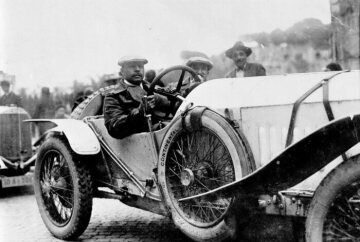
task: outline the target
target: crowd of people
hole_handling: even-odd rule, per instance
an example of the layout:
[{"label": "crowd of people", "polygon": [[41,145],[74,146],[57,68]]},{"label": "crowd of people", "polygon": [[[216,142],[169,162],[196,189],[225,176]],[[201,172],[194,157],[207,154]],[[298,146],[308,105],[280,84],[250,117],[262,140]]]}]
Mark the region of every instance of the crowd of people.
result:
[{"label": "crowd of people", "polygon": [[[147,95],[148,86],[153,81],[157,74],[155,70],[149,70],[145,71],[144,65],[148,63],[147,58],[136,56],[124,56],[118,63],[120,66],[120,72],[115,74],[105,75],[104,82],[106,86],[112,85],[116,85],[115,90],[105,97],[104,110],[105,123],[110,134],[115,137],[122,138],[132,133],[139,132],[147,127],[144,118],[142,96]],[[70,107],[61,102],[55,103],[48,87],[41,88],[41,97],[37,102],[31,116],[36,119],[47,118],[68,118],[70,112],[74,110],[78,105],[94,92],[93,88],[88,87],[76,94]],[[248,47],[242,42],[238,41],[232,47],[225,51],[225,56],[233,61],[234,67],[225,77],[230,78],[257,76],[266,76],[266,70],[262,64],[248,62],[248,58],[252,53],[252,49]],[[205,56],[195,56],[188,58],[185,64],[194,70],[198,77],[197,81],[193,79],[188,79],[188,88],[182,93],[185,97],[191,89],[192,90],[191,86],[198,85],[203,82],[208,81],[208,76],[214,65],[210,59]],[[20,97],[11,90],[11,86],[9,80],[3,80],[0,82],[3,94],[0,98],[0,106],[13,106],[24,107],[23,103]],[[147,102],[147,107],[151,110],[160,105],[168,105],[166,102],[157,96],[149,95]],[[337,71],[342,70],[341,66],[337,63],[329,63],[322,71]],[[127,130],[123,133],[121,130]],[[47,129],[45,127],[40,129]]]}]

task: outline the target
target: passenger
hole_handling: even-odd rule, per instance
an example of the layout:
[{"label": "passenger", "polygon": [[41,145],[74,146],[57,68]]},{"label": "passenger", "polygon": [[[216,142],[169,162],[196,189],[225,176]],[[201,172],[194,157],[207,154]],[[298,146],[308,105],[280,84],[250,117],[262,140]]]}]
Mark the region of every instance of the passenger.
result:
[{"label": "passenger", "polygon": [[333,62],[331,63],[330,63],[326,66],[324,71],[341,71],[342,69],[341,65],[337,63]]},{"label": "passenger", "polygon": [[264,76],[266,75],[266,71],[264,67],[260,64],[258,63],[251,63],[247,62],[247,58],[251,55],[252,51],[252,49],[244,45],[243,42],[239,41],[235,43],[235,45],[226,51],[225,54],[228,58],[232,59],[234,63],[237,67],[226,75],[226,78],[247,77],[254,76]]},{"label": "passenger", "polygon": [[[111,92],[105,96],[104,105],[104,113],[105,125],[110,135],[115,138],[123,138],[132,134],[149,131],[147,120],[145,116],[147,112],[151,113],[156,108],[164,107],[169,105],[169,102],[163,98],[157,95],[149,95],[148,90],[148,83],[143,80],[144,76],[144,65],[149,62],[144,58],[136,56],[126,56],[121,58],[118,63],[121,67],[120,73],[123,78],[119,81],[119,85]],[[147,103],[144,103],[144,96],[147,96]],[[154,119],[152,123],[157,123]]]},{"label": "passenger", "polygon": [[147,70],[145,74],[145,81],[149,83],[150,85],[154,79],[156,75],[156,72],[154,70],[150,69],[151,70]]},{"label": "passenger", "polygon": [[195,87],[204,82],[208,80],[208,75],[213,66],[213,64],[208,58],[196,56],[197,57],[192,57],[187,60],[186,65],[194,70],[195,72],[198,76],[201,82],[197,82],[193,79],[195,78],[189,77],[188,79],[184,80],[183,87],[182,96],[186,97]]},{"label": "passenger", "polygon": [[201,80],[201,82],[203,82],[207,81],[207,80],[209,73],[213,66],[213,64],[208,58],[202,57],[190,57],[186,63],[187,67],[188,66],[194,70]]},{"label": "passenger", "polygon": [[1,87],[4,93],[0,98],[0,106],[13,106],[22,107],[22,105],[21,98],[17,95],[14,92],[10,91],[10,82],[6,80],[2,80],[4,81],[1,81]]}]

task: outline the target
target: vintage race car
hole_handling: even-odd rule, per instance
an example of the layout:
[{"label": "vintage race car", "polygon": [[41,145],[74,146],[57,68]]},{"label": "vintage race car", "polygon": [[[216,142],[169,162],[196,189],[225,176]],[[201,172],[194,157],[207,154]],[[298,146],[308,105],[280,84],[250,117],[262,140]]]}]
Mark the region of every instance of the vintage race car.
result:
[{"label": "vintage race car", "polygon": [[28,185],[33,185],[33,174],[30,170],[34,167],[36,155],[33,151],[32,143],[31,128],[29,123],[24,123],[23,121],[30,118],[30,115],[22,107],[8,106],[0,106],[0,189],[5,188]]},{"label": "vintage race car", "polygon": [[[100,89],[77,107],[69,120],[36,120],[36,122],[52,122],[55,127],[47,132],[36,144],[40,144],[35,167],[35,193],[42,219],[49,230],[55,237],[67,240],[76,238],[84,232],[90,220],[93,197],[117,199],[128,205],[171,217],[175,225],[189,237],[196,241],[220,241],[237,236],[244,223],[254,213],[296,217],[306,222],[306,241],[327,241],[359,237],[360,186],[357,182],[360,178],[359,138],[360,134],[360,71],[330,72],[211,80],[194,88],[187,86],[189,77],[197,78],[192,69],[184,66],[176,66],[165,70],[155,78],[149,89],[168,98],[171,104],[170,108],[154,114],[161,118],[160,129],[132,135],[123,139],[112,138],[106,130],[102,113],[103,97],[115,87]],[[191,90],[185,98],[181,96],[185,87]],[[156,87],[160,83],[176,89]],[[147,115],[150,130],[152,126],[151,115]]]}]

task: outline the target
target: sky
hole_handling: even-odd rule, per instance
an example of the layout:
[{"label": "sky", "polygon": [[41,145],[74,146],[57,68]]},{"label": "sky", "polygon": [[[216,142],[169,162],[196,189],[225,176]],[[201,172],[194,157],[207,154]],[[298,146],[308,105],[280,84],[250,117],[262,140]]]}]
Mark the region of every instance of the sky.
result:
[{"label": "sky", "polygon": [[0,0],[0,70],[16,76],[16,88],[40,89],[41,86],[64,87],[70,86],[74,79],[86,83],[92,77],[96,78],[103,74],[118,72],[117,61],[122,55],[139,54],[150,60],[146,68],[163,68],[182,63],[180,56],[181,50],[201,51],[209,56],[219,54],[229,48],[244,34],[266,32],[279,28],[283,30],[306,18],[318,18],[325,24],[330,22],[330,0],[105,0]]}]

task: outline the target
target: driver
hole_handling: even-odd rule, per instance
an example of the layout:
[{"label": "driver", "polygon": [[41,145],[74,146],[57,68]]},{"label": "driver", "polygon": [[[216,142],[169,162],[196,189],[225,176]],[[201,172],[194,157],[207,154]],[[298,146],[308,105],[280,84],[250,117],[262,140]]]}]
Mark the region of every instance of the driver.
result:
[{"label": "driver", "polygon": [[[120,59],[118,63],[121,67],[120,74],[122,78],[119,82],[114,90],[105,96],[104,105],[104,113],[105,125],[110,135],[115,138],[123,138],[135,133],[145,132],[149,131],[146,115],[146,112],[151,113],[155,108],[155,107],[168,106],[170,102],[158,95],[148,95],[149,84],[143,80],[144,74],[144,65],[148,63],[147,59],[137,56],[125,56]],[[145,104],[143,100],[144,96],[147,96],[147,104]],[[146,105],[147,111],[144,110]]]}]

